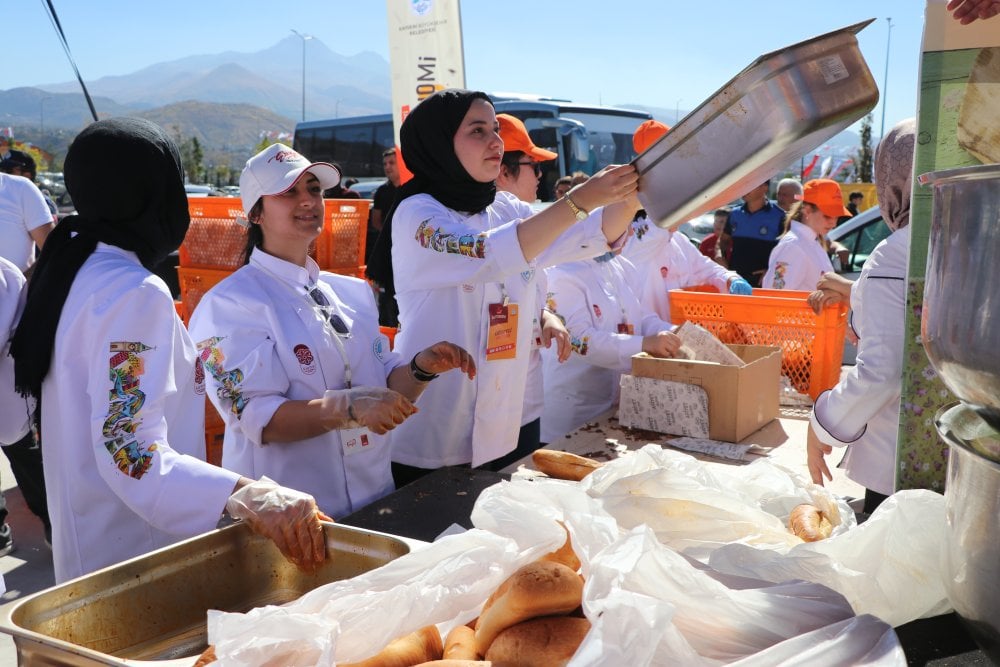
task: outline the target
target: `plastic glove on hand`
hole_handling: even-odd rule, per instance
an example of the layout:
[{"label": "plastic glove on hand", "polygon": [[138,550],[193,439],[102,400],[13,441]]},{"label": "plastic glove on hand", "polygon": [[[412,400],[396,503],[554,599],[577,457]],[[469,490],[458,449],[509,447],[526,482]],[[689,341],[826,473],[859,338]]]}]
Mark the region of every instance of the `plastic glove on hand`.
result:
[{"label": "plastic glove on hand", "polygon": [[751,285],[745,279],[741,278],[734,278],[729,285],[729,293],[735,295],[752,295],[753,291]]},{"label": "plastic glove on hand", "polygon": [[388,388],[372,387],[356,387],[349,389],[327,390],[323,396],[324,411],[328,416],[325,424],[332,429],[338,429],[364,427],[376,434],[383,434],[392,429],[418,410],[414,404],[401,394]]},{"label": "plastic glove on hand", "polygon": [[318,509],[312,496],[280,485],[264,476],[260,481],[253,482],[234,492],[227,501],[226,509],[232,517],[245,520],[254,532],[272,540],[282,554],[302,570],[313,572],[326,558],[325,536],[320,521],[325,516]]}]

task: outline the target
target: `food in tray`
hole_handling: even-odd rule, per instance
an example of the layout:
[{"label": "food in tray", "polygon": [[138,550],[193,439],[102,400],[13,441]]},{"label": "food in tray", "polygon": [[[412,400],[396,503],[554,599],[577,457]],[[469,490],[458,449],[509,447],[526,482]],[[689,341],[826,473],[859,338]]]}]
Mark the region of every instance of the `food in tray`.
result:
[{"label": "food in tray", "polygon": [[567,452],[545,449],[538,449],[532,453],[532,461],[536,468],[550,477],[566,480],[577,481],[581,480],[603,465],[602,462]]},{"label": "food in tray", "polygon": [[541,666],[550,667],[567,664],[572,657],[590,629],[591,625],[587,619],[567,616],[552,616],[529,620],[509,627],[499,634],[490,646],[485,657],[495,665]]},{"label": "food in tray", "polygon": [[833,525],[824,513],[817,507],[811,504],[801,504],[792,509],[790,516],[788,526],[791,532],[807,542],[815,542],[829,537],[832,531]]},{"label": "food in tray", "polygon": [[203,667],[217,661],[214,645],[209,645],[205,651],[199,656],[198,660],[194,663],[193,667]]},{"label": "food in tray", "polygon": [[477,660],[479,656],[476,651],[475,642],[475,630],[467,625],[459,625],[452,629],[445,638],[443,654],[444,659],[454,659]]}]

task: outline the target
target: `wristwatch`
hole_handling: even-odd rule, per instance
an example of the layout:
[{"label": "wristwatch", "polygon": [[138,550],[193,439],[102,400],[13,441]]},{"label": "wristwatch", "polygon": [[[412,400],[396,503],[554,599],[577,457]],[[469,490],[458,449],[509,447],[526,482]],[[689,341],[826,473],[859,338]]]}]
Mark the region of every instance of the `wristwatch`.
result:
[{"label": "wristwatch", "polygon": [[567,203],[574,215],[577,221],[583,221],[589,216],[589,212],[579,207],[571,198],[568,193],[564,197],[565,202]]}]

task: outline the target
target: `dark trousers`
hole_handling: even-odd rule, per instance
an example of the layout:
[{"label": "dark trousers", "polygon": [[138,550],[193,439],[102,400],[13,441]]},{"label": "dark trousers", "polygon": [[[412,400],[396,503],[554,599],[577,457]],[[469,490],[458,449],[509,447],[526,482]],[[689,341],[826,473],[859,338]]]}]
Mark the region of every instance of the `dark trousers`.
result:
[{"label": "dark trousers", "polygon": [[[42,522],[47,530],[50,526],[44,478],[41,447],[36,443],[33,434],[30,432],[17,442],[1,448],[8,459],[17,484],[28,507]],[[7,513],[5,506],[2,512],[5,519]]]},{"label": "dark trousers", "polygon": [[871,514],[888,496],[866,488],[863,510],[863,513],[867,514]]}]

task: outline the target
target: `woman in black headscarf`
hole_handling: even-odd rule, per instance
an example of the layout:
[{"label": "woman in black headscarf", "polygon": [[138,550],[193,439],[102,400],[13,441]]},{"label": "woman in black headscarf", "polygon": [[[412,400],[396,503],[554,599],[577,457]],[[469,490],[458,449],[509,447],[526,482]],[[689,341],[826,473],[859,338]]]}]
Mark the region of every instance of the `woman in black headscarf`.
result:
[{"label": "woman in black headscarf", "polygon": [[[65,181],[79,214],[60,223],[45,244],[28,289],[25,310],[12,343],[17,389],[40,399],[45,475],[52,526],[55,573],[57,583],[214,528],[225,508],[271,538],[290,558],[308,568],[324,558],[325,549],[313,498],[268,482],[255,482],[204,462],[204,378],[193,343],[176,314],[170,291],[150,269],[179,247],[189,223],[181,162],[175,145],[157,125],[140,119],[123,118],[96,122],[81,132],[71,145],[65,161]],[[276,501],[277,509],[261,509],[268,500]]]},{"label": "woman in black headscarf", "polygon": [[485,93],[452,89],[433,94],[414,108],[401,127],[402,158],[415,176],[397,192],[397,205],[390,211],[369,266],[369,275],[384,287],[395,288],[401,321],[395,348],[406,358],[442,338],[453,341],[471,353],[479,370],[475,382],[462,381],[453,374],[436,379],[421,397],[421,410],[393,432],[393,460],[397,486],[439,466],[473,463],[476,467],[514,450],[519,430],[533,317],[544,305],[536,303],[535,272],[553,264],[600,255],[609,250],[609,244],[623,242],[628,225],[638,207],[636,171],[629,165],[606,168],[538,214],[510,193],[496,191],[495,183],[504,150],[492,104]]}]

